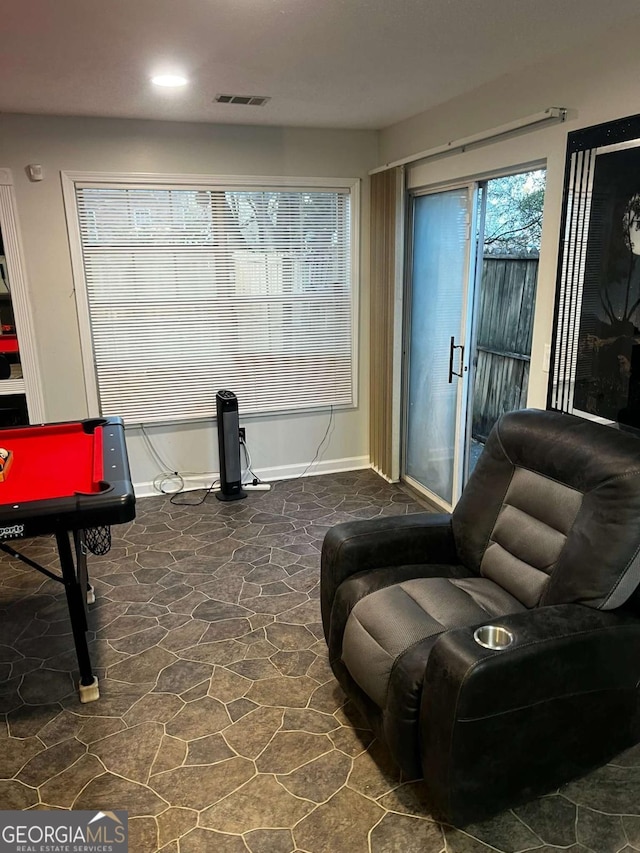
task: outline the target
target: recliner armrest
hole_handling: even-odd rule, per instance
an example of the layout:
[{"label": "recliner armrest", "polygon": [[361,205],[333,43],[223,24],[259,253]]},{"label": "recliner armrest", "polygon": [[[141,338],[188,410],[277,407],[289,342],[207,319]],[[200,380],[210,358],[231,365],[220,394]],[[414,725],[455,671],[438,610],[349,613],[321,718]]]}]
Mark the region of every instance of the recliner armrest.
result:
[{"label": "recliner armrest", "polygon": [[640,621],[636,616],[618,611],[598,611],[576,603],[546,607],[488,620],[486,624],[501,625],[514,635],[513,643],[501,652],[483,648],[473,639],[474,627],[446,631],[435,644],[427,661],[421,705],[421,758],[425,780],[435,815],[459,826],[495,812],[512,799],[512,790],[524,790],[523,799],[534,797],[606,761],[639,738],[636,690],[640,675]]},{"label": "recliner armrest", "polygon": [[321,589],[322,613],[326,631],[332,603],[337,589],[344,580],[354,574],[367,570],[405,565],[437,563],[447,564],[457,562],[456,551],[449,514],[413,513],[409,515],[381,517],[338,524],[328,531],[323,541],[321,563],[322,580]]},{"label": "recliner armrest", "polygon": [[439,670],[444,666],[450,673],[452,665],[461,677],[457,714],[464,715],[492,714],[569,692],[593,690],[598,685],[636,684],[640,675],[640,655],[633,652],[634,647],[640,653],[640,619],[618,612],[595,610],[576,603],[544,607],[493,619],[488,616],[486,624],[496,624],[508,629],[514,636],[513,644],[502,651],[493,651],[482,647],[473,639],[474,627],[446,631],[437,642],[430,656],[425,677],[425,690],[429,691],[429,681],[434,678],[440,680]]}]

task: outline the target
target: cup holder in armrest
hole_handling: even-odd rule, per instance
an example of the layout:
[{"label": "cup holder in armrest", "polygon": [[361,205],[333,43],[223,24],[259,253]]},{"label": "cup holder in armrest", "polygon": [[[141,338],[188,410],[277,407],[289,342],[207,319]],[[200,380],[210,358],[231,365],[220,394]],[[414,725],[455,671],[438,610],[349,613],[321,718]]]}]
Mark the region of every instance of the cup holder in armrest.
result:
[{"label": "cup holder in armrest", "polygon": [[507,648],[514,640],[513,634],[505,628],[494,625],[487,625],[479,627],[475,630],[473,635],[475,642],[485,648],[493,650],[501,650]]}]

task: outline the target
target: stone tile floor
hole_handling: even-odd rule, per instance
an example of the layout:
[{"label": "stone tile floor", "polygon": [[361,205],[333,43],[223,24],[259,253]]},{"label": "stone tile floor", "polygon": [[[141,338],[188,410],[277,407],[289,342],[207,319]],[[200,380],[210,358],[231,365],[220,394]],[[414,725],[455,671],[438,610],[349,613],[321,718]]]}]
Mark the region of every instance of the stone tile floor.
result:
[{"label": "stone tile floor", "polygon": [[[328,667],[319,619],[319,549],[327,527],[344,520],[418,511],[422,508],[401,490],[368,471],[277,483],[271,493],[253,493],[244,501],[224,505],[210,496],[201,506],[177,506],[164,496],[139,500],[136,522],[113,528],[113,548],[107,556],[89,559],[97,599],[90,612],[90,648],[101,686],[101,700],[81,706],[75,690],[75,657],[62,587],[5,556],[0,561],[0,809],[125,809],[129,811],[130,851],[174,853],[344,853],[462,853],[570,850],[603,853],[640,850],[640,751],[632,750],[608,766],[550,796],[461,831],[436,824],[423,809],[417,783],[403,782],[337,686]],[[53,540],[44,537],[22,543],[22,551],[45,565],[56,565]],[[178,500],[195,501],[200,493],[189,493]]]}]

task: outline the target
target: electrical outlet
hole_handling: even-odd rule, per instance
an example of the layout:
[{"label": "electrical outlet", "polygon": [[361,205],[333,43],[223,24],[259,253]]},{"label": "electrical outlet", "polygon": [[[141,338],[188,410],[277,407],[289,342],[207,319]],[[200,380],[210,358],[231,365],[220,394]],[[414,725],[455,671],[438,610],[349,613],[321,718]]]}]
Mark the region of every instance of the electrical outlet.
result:
[{"label": "electrical outlet", "polygon": [[239,427],[239,437],[240,441],[245,441],[246,437],[246,429],[243,427]]}]

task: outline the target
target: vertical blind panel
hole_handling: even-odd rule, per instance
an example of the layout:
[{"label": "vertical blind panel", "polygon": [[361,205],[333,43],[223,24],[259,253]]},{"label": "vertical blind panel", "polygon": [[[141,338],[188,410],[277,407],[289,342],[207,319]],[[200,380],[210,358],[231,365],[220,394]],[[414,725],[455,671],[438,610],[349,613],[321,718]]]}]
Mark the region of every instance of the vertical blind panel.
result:
[{"label": "vertical blind panel", "polygon": [[562,244],[562,260],[559,281],[554,365],[552,371],[551,406],[572,413],[578,357],[578,338],[580,315],[583,299],[586,254],[590,219],[593,214],[592,201],[594,168],[596,151],[578,151],[571,156],[568,184],[565,233]]},{"label": "vertical blind panel", "polygon": [[394,348],[398,342],[394,340],[394,327],[397,229],[398,225],[396,213],[398,188],[402,173],[396,168],[371,175],[370,190],[371,227],[370,232],[370,316],[371,333],[370,352],[370,447],[372,463],[384,475],[391,478],[394,472],[393,463],[393,382]]},{"label": "vertical blind panel", "polygon": [[210,417],[215,408],[215,394],[221,387],[231,388],[239,397],[243,413],[282,411],[353,403],[353,292],[350,261],[351,256],[350,197],[347,191],[244,191],[78,187],[76,193],[93,350],[101,414],[121,416],[130,422]]}]

